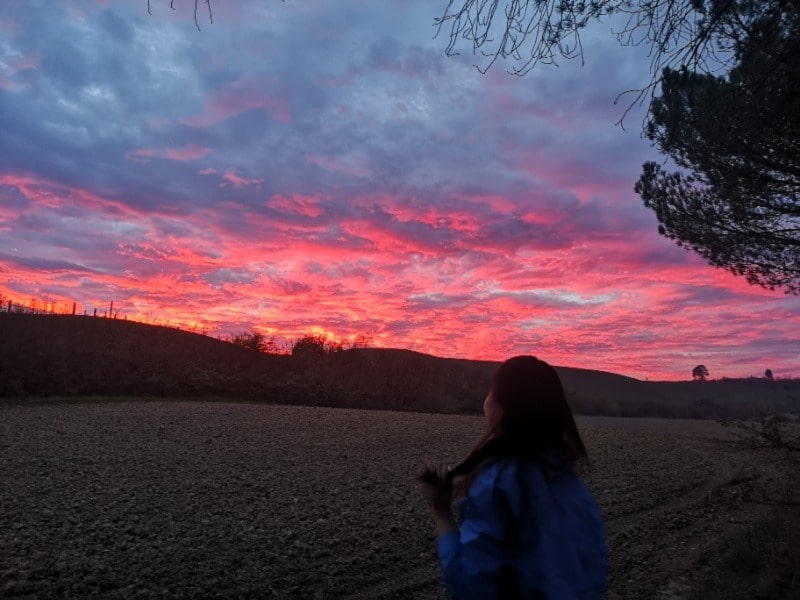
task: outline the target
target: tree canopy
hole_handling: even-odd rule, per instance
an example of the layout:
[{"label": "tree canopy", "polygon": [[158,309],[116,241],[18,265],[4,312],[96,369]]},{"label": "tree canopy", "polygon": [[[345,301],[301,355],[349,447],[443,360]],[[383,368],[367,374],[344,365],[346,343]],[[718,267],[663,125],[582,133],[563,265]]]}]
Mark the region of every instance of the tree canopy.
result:
[{"label": "tree canopy", "polygon": [[692,376],[694,380],[701,381],[705,381],[709,375],[709,371],[705,365],[700,364],[695,367],[692,371]]},{"label": "tree canopy", "polygon": [[795,20],[766,20],[755,25],[746,44],[738,49],[738,64],[725,78],[686,70],[664,70],[661,96],[653,99],[645,133],[663,153],[671,157],[683,171],[669,173],[656,163],[646,163],[635,189],[646,205],[656,213],[661,234],[694,251],[713,264],[745,277],[751,283],[796,294],[800,291],[800,10],[795,11]]},{"label": "tree canopy", "polygon": [[656,89],[664,69],[684,69],[704,73],[726,71],[735,66],[737,49],[748,41],[757,23],[778,18],[786,12],[786,5],[796,4],[798,0],[448,0],[442,16],[436,19],[437,35],[444,30],[450,35],[446,53],[455,55],[462,40],[471,45],[473,53],[480,56],[477,67],[484,72],[500,60],[510,63],[510,73],[525,75],[539,63],[557,63],[559,59],[583,59],[582,33],[589,27],[604,24],[608,17],[618,15],[624,24],[612,33],[620,44],[634,46],[643,46],[651,60],[651,80],[642,84],[638,97]]}]

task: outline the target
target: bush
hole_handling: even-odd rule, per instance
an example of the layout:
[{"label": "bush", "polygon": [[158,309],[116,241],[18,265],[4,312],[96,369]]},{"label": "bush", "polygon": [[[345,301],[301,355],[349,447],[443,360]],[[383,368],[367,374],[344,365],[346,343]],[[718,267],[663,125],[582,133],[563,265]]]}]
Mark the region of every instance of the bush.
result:
[{"label": "bush", "polygon": [[251,332],[242,332],[232,335],[229,341],[234,344],[250,350],[266,353],[274,353],[275,349],[275,341],[274,336],[268,339],[265,335],[255,331]]},{"label": "bush", "polygon": [[303,358],[317,358],[342,351],[343,347],[342,343],[333,341],[321,335],[307,335],[297,340],[293,345],[291,352],[292,356]]}]

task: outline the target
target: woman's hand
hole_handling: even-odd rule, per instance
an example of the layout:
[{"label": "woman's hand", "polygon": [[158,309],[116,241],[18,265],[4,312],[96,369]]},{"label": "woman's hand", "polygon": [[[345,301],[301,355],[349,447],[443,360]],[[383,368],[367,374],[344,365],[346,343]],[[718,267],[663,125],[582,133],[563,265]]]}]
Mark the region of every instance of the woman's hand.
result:
[{"label": "woman's hand", "polygon": [[451,509],[453,494],[452,482],[447,475],[449,469],[445,467],[440,467],[436,469],[427,469],[418,479],[421,493],[432,509],[438,535],[450,531],[457,531],[457,526],[453,517]]}]

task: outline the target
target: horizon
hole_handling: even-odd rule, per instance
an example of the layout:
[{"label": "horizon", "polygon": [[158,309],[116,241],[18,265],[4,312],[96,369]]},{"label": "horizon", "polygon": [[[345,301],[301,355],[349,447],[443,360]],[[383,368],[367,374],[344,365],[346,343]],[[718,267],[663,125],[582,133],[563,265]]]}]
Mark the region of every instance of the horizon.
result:
[{"label": "horizon", "polygon": [[644,380],[686,381],[697,364],[706,364],[713,379],[761,376],[770,368],[776,377],[800,377],[800,297],[766,290],[709,264],[657,234],[657,220],[632,191],[644,161],[664,161],[639,134],[644,107],[634,105],[622,128],[615,125],[627,105],[615,97],[648,81],[649,60],[642,48],[620,46],[603,25],[587,29],[585,64],[540,65],[523,78],[507,74],[500,63],[482,76],[467,47],[455,57],[445,57],[446,37],[433,38],[433,20],[443,8],[424,1],[388,3],[377,10],[362,2],[216,3],[213,24],[202,20],[198,32],[188,3],[152,2],[152,16],[145,0],[99,0],[85,4],[38,1],[13,4],[0,19],[0,294],[24,305],[32,300],[89,313],[114,305],[120,316],[145,323],[153,319],[217,337],[250,330],[290,341],[311,333],[345,341],[368,335],[371,347],[402,348],[445,358],[501,361],[515,354],[533,354],[557,366],[605,371]]},{"label": "horizon", "polygon": [[[94,319],[106,319],[150,327],[158,327],[211,338],[221,342],[236,345],[232,335],[213,335],[204,330],[199,330],[195,328],[185,329],[177,325],[156,319],[150,322],[128,319],[126,315],[119,316],[115,310],[113,316],[108,317],[108,310],[95,312],[78,311],[74,314],[64,306],[43,302],[27,305],[20,303],[13,303],[13,310],[7,310],[8,298],[0,298],[0,314],[7,312],[41,316],[74,317],[86,317]],[[371,345],[371,340],[358,336],[348,339],[340,339],[328,338],[312,332],[295,339],[274,339],[270,349],[258,351],[266,355],[291,355],[293,345],[305,337],[315,337],[327,347],[332,344],[328,352],[335,352],[351,350],[379,350],[418,353],[434,359],[501,363],[511,356],[495,359],[488,358],[478,359],[456,356],[444,356],[396,346],[379,346]],[[595,372],[651,383],[674,383],[699,382],[692,375],[688,378],[661,379],[640,378],[621,372],[603,370],[571,365],[565,365],[552,363],[553,368]],[[756,373],[715,377],[710,374],[700,382],[738,381],[755,379],[775,381],[800,381],[800,377],[782,374],[775,375],[770,368],[773,377],[766,378],[765,373]],[[255,333],[256,330],[244,331],[236,332],[241,335]]]}]

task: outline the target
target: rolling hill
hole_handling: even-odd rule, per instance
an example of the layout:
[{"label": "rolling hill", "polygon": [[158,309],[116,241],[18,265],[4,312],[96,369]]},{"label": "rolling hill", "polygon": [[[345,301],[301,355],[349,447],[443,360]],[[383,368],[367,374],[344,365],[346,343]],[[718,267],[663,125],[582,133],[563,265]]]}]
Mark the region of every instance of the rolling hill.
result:
[{"label": "rolling hill", "polygon": [[[438,358],[409,350],[387,349],[353,349],[318,357],[305,357],[261,354],[211,337],[170,328],[120,320],[80,316],[0,313],[0,398],[101,396],[222,397],[277,403],[451,413],[479,413],[496,362]],[[733,380],[704,382],[649,382],[602,371],[557,367],[574,412],[586,415],[728,418],[749,417],[778,412],[800,412],[800,381]]]}]

